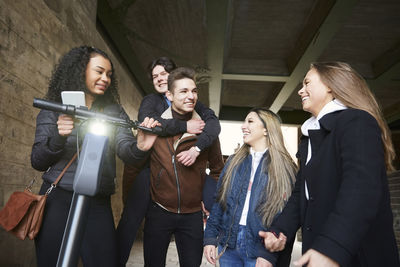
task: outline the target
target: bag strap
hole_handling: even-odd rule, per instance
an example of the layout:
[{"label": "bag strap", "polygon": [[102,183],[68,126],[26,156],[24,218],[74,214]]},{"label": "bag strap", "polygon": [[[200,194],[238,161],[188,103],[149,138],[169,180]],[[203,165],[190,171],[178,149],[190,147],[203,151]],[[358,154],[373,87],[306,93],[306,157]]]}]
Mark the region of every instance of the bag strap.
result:
[{"label": "bag strap", "polygon": [[45,194],[47,195],[51,192],[53,188],[55,188],[67,170],[71,165],[73,162],[77,157],[77,153],[76,152],[68,163],[64,168],[57,178],[51,185],[48,189]]}]

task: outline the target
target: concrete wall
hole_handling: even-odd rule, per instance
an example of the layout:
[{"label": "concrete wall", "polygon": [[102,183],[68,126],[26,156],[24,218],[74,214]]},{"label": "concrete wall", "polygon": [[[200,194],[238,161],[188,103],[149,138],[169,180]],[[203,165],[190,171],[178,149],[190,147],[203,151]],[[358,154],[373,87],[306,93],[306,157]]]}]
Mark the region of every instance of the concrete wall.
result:
[{"label": "concrete wall", "polygon": [[393,222],[399,253],[400,255],[400,131],[392,131],[392,139],[393,143],[396,153],[396,158],[394,162],[395,167],[397,171],[389,175],[388,178],[389,187],[391,199],[391,203],[393,214]]},{"label": "concrete wall", "polygon": [[[97,0],[0,0],[0,208],[2,208],[12,192],[18,189],[22,190],[31,178],[36,176],[39,181],[34,189],[37,193],[39,188],[41,174],[32,169],[30,162],[30,154],[34,136],[36,115],[40,111],[32,106],[33,98],[45,95],[53,66],[63,54],[72,48],[84,44],[95,46],[104,50],[112,57],[118,77],[122,104],[132,118],[136,118],[139,105],[142,98],[129,74],[116,58],[96,28],[96,14]],[[35,266],[34,246],[32,241],[21,241],[0,229],[0,266]],[[117,193],[113,197],[113,207],[116,221],[121,213],[121,168],[119,168]],[[121,167],[123,163],[119,162],[117,166]]]},{"label": "concrete wall", "polygon": [[393,214],[393,225],[397,241],[397,243],[400,253],[400,171],[397,171],[389,175],[388,179],[391,198],[391,202]]}]

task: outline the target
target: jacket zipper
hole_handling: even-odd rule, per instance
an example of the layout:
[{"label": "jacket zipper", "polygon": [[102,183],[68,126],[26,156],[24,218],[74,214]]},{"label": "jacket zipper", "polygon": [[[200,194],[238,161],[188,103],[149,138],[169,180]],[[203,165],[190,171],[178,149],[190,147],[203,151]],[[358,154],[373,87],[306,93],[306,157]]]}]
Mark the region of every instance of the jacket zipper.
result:
[{"label": "jacket zipper", "polygon": [[168,150],[169,150],[172,157],[172,162],[174,170],[176,182],[177,188],[177,194],[178,200],[177,213],[179,214],[181,211],[180,202],[181,204],[181,195],[180,188],[179,177],[178,177],[176,165],[175,160],[175,153],[171,151],[169,144],[167,139],[165,139],[167,144]]},{"label": "jacket zipper", "polygon": [[172,155],[172,162],[174,169],[176,181],[177,188],[178,200],[178,207],[177,212],[179,215],[181,208],[180,209],[181,198],[180,187],[179,178],[178,178],[176,166],[175,161],[175,155]]},{"label": "jacket zipper", "polygon": [[[168,140],[166,137],[165,141],[166,139],[167,146],[170,153],[172,157],[172,162],[174,170],[176,182],[177,187],[178,205],[177,212],[178,214],[181,213],[181,197],[180,184],[177,169],[175,159],[175,150],[176,152],[175,148],[174,151],[171,150],[170,145],[168,142]],[[189,139],[184,141],[180,143],[182,143],[191,140]]]},{"label": "jacket zipper", "polygon": [[[234,219],[238,206],[239,198],[239,196],[236,200],[235,210],[234,211],[231,224],[229,228],[228,236],[226,240],[226,243],[225,243],[223,251],[225,251],[225,250],[228,245],[229,240],[232,232],[232,228],[234,223]],[[242,187],[241,187],[239,192],[241,192],[243,190],[243,186],[244,186],[242,183]],[[245,173],[247,173],[248,167],[246,167]],[[247,253],[246,251],[246,256],[248,256]],[[239,194],[240,196],[240,193]]]}]

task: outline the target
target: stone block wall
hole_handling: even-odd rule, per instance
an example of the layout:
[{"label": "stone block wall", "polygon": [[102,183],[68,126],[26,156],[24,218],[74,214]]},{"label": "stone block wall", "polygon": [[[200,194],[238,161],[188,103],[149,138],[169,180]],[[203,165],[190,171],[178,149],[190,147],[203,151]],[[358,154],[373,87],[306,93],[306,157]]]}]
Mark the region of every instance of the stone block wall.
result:
[{"label": "stone block wall", "polygon": [[[130,75],[123,65],[119,63],[104,39],[96,28],[96,18],[97,0],[0,0],[0,208],[2,208],[12,192],[16,190],[23,190],[32,177],[36,177],[38,181],[34,189],[37,193],[41,180],[41,174],[32,168],[30,162],[30,154],[35,132],[35,120],[39,110],[32,106],[34,97],[43,97],[46,93],[49,79],[53,68],[61,56],[74,47],[85,44],[95,46],[106,51],[112,59],[117,73],[122,104],[131,118],[136,118],[140,102],[142,97]],[[0,266],[36,266],[33,241],[20,241],[0,228]],[[114,220],[118,220],[122,209],[121,192],[121,182],[122,162],[118,161],[117,193],[113,197]]]},{"label": "stone block wall", "polygon": [[396,237],[398,247],[400,253],[400,171],[397,171],[389,175],[388,179],[389,183],[389,187],[391,198],[391,204],[393,213],[394,229]]},{"label": "stone block wall", "polygon": [[389,175],[388,176],[388,180],[391,199],[391,203],[393,215],[393,220],[395,235],[396,235],[397,245],[400,253],[400,130],[392,130],[392,139],[394,148],[396,153],[396,157],[394,161],[394,165],[397,171]]}]

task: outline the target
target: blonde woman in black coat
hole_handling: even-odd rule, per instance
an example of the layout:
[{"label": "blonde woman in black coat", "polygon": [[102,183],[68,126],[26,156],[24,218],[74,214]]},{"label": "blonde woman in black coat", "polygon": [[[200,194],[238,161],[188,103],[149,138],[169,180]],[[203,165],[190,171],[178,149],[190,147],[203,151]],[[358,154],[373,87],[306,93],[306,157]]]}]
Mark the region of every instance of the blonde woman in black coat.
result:
[{"label": "blonde woman in black coat", "polygon": [[[294,191],[281,215],[271,225],[271,231],[291,237],[301,225],[303,241],[302,248],[303,256],[295,263],[299,266],[400,266],[398,252],[393,230],[393,220],[386,172],[393,170],[392,162],[395,156],[389,130],[382,116],[379,106],[363,78],[347,64],[338,62],[314,63],[304,79],[303,86],[299,91],[304,111],[311,112],[312,117],[303,124],[301,128],[303,134],[299,149],[300,167]],[[285,241],[277,238],[270,232],[260,232],[266,246],[271,251],[278,251],[284,248]]]}]

